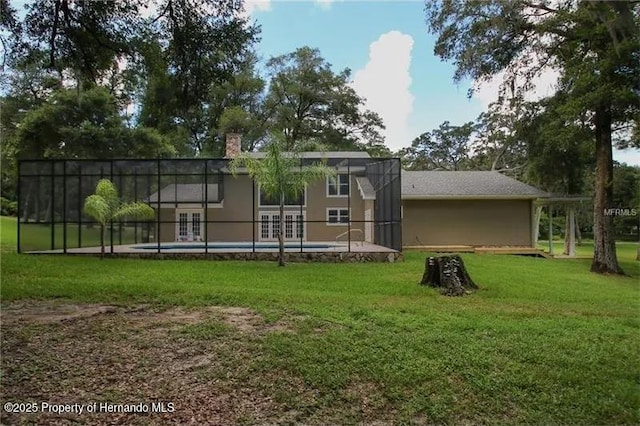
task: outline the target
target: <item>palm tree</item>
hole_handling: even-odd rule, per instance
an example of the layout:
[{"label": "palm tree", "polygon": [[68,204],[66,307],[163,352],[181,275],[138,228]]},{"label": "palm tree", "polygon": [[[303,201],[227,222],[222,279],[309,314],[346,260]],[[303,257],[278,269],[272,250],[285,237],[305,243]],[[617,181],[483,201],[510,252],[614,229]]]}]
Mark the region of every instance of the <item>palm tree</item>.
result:
[{"label": "palm tree", "polygon": [[101,179],[97,184],[95,194],[88,196],[85,201],[84,208],[85,213],[95,219],[101,226],[100,234],[101,240],[101,257],[103,257],[105,252],[105,232],[107,224],[114,220],[129,217],[136,219],[148,220],[153,218],[155,214],[154,210],[148,205],[142,202],[124,203],[120,201],[116,187],[109,179]]},{"label": "palm tree", "polygon": [[266,148],[266,156],[262,159],[253,158],[247,153],[242,153],[231,162],[230,167],[232,174],[236,177],[239,167],[245,167],[251,178],[259,183],[261,191],[269,198],[273,200],[279,200],[280,222],[278,235],[279,249],[279,266],[284,266],[284,207],[286,199],[298,199],[304,191],[306,186],[312,183],[335,175],[335,171],[321,162],[317,162],[310,165],[302,166],[299,152],[283,152],[283,141],[281,137],[275,136]]}]

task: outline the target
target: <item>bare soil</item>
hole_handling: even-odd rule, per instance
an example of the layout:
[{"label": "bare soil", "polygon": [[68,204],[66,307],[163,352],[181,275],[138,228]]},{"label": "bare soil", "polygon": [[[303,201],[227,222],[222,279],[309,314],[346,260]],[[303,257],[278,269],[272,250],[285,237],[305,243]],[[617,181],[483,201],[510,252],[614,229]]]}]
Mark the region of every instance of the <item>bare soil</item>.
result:
[{"label": "bare soil", "polygon": [[[256,377],[251,370],[252,361],[259,351],[260,339],[270,332],[295,332],[294,328],[286,322],[266,323],[260,315],[249,309],[238,307],[211,307],[195,309],[173,308],[162,310],[148,306],[127,307],[48,301],[31,301],[3,304],[0,314],[2,333],[1,387],[2,403],[37,403],[38,413],[8,413],[6,409],[1,410],[1,424],[254,424],[297,423],[300,413],[277,401],[263,377]],[[151,409],[151,403],[163,403],[167,411],[173,406],[173,412],[157,413],[81,413],[42,413],[42,402],[53,404],[144,404]],[[291,389],[302,398],[314,398],[313,392],[291,378]]]}]

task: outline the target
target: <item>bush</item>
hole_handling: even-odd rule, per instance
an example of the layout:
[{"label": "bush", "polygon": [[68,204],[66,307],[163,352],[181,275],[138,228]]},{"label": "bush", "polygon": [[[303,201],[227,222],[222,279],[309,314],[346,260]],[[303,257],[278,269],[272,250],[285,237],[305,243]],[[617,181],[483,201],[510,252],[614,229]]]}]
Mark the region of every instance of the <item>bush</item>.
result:
[{"label": "bush", "polygon": [[0,197],[0,215],[5,216],[16,216],[17,214],[17,203],[16,201],[12,201],[4,197]]}]

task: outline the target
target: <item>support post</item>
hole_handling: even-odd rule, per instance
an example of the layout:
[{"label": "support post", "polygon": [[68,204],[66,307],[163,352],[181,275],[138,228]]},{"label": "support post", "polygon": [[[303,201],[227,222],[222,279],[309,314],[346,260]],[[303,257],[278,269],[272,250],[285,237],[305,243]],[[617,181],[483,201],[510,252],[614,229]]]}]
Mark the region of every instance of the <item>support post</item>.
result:
[{"label": "support post", "polygon": [[535,248],[539,238],[539,227],[541,215],[542,210],[543,206],[539,205],[535,207],[534,219],[533,224],[533,237],[532,246]]},{"label": "support post", "polygon": [[568,234],[569,240],[569,251],[568,255],[571,257],[575,257],[576,253],[575,252],[575,248],[576,244],[575,237],[576,234],[575,229],[575,209],[573,205],[568,206],[569,224]]}]

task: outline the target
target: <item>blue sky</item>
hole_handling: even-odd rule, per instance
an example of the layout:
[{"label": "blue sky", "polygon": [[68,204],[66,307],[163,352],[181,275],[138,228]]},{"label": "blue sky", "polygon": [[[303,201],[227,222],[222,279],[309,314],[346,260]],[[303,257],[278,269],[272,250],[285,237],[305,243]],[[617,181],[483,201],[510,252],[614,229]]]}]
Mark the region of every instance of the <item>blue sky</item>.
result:
[{"label": "blue sky", "polygon": [[[385,92],[373,106],[383,109],[380,113],[387,124],[387,143],[393,150],[409,145],[416,136],[437,126],[446,120],[458,125],[474,119],[486,108],[481,100],[467,98],[468,81],[457,85],[452,82],[453,66],[442,62],[432,54],[435,38],[428,33],[424,20],[423,3],[416,1],[379,2],[375,1],[294,2],[290,1],[270,1],[267,10],[252,9],[251,16],[262,26],[261,41],[257,50],[264,59],[289,52],[305,45],[318,48],[325,59],[332,64],[335,71],[350,68],[355,79],[362,82],[355,87],[360,94],[372,101],[381,90]],[[376,42],[379,48],[372,52],[371,45]],[[402,85],[397,80],[405,80]]]},{"label": "blue sky", "polygon": [[[360,95],[368,99],[367,107],[379,113],[386,124],[386,143],[393,151],[409,145],[417,135],[433,129],[446,120],[456,125],[474,120],[497,96],[500,79],[482,85],[472,99],[467,98],[467,91],[472,85],[471,81],[453,83],[454,65],[440,61],[433,53],[435,37],[428,32],[425,21],[422,1],[326,0],[291,1],[283,0],[249,0],[246,6],[250,15],[261,27],[261,41],[256,50],[263,59],[287,53],[305,45],[318,48],[325,59],[333,65],[334,71],[350,68],[354,79],[353,86]],[[538,79],[532,99],[552,93],[556,74],[548,71]],[[614,152],[614,159],[631,164],[640,165],[640,150],[628,150],[624,152]]]}]

